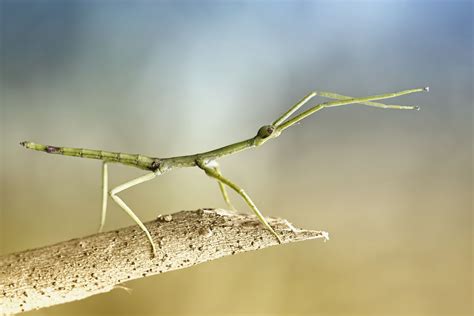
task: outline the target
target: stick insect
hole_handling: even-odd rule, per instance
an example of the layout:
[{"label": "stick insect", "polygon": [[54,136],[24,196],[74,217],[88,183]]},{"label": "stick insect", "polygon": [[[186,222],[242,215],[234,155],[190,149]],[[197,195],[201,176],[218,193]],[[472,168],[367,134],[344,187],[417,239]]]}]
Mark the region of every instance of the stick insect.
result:
[{"label": "stick insect", "polygon": [[[224,200],[231,209],[235,210],[230,201],[226,188],[228,187],[240,195],[260,221],[274,236],[281,243],[281,238],[270,225],[244,189],[224,176],[221,172],[217,159],[237,153],[247,149],[261,146],[269,140],[277,137],[286,129],[322,109],[352,104],[360,104],[372,107],[387,109],[414,110],[419,110],[419,106],[405,105],[388,105],[373,101],[392,98],[418,92],[429,91],[429,87],[405,90],[398,92],[356,98],[325,91],[312,91],[269,125],[262,126],[254,137],[206,152],[190,155],[166,158],[159,158],[136,154],[79,148],[61,147],[39,144],[28,141],[19,143],[26,148],[47,153],[102,160],[102,208],[99,232],[103,230],[106,216],[108,195],[128,214],[143,231],[150,242],[154,257],[156,253],[156,246],[150,233],[142,222],[131,209],[117,194],[132,187],[153,179],[158,176],[177,168],[192,167],[197,167],[203,170],[207,176],[214,178],[217,182]],[[120,185],[108,191],[108,167],[109,163],[118,163],[149,171],[145,174]],[[293,114],[316,95],[334,100],[315,105],[290,119]]]}]

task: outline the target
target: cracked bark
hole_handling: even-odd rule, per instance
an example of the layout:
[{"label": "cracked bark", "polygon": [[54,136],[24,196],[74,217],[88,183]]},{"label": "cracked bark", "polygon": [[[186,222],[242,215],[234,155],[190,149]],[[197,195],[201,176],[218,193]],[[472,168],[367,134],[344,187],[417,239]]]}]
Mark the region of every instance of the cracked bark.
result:
[{"label": "cracked bark", "polygon": [[[141,230],[135,226],[75,239],[44,247],[6,255],[0,257],[0,313],[6,315],[79,300],[93,295],[110,291],[123,282],[188,267],[222,257],[248,251],[261,249],[278,244],[274,236],[258,222],[255,216],[218,209],[202,209],[195,211],[183,211],[162,217],[145,224],[151,233],[159,248],[156,258],[152,258],[150,244]],[[283,243],[288,243],[319,238],[328,239],[328,233],[321,231],[296,229],[284,219],[268,218],[270,223],[282,238]]]}]

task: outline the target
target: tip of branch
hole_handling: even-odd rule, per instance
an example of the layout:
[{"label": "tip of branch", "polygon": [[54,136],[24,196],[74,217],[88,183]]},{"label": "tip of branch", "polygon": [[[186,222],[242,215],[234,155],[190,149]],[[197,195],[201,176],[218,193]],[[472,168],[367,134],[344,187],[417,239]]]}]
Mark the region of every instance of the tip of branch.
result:
[{"label": "tip of branch", "polygon": [[423,89],[425,92],[429,92],[430,91],[430,87],[428,86],[426,87],[423,88]]},{"label": "tip of branch", "polygon": [[323,237],[325,242],[328,241],[329,241],[330,237],[329,238],[329,233],[325,231],[322,231],[321,233]]},{"label": "tip of branch", "polygon": [[[277,240],[259,221],[255,215],[238,213],[223,209],[202,209],[197,211],[185,211],[179,212],[186,216],[189,216],[194,213],[203,217],[204,218],[210,217],[219,218],[227,218],[226,222],[228,223],[232,222],[233,227],[241,229],[241,232],[257,237],[262,237],[270,243],[268,244],[278,244]],[[297,228],[287,220],[282,218],[269,218],[267,220],[281,238],[283,243],[288,243],[321,238],[326,241],[329,240],[329,233],[325,231],[312,230]]]}]

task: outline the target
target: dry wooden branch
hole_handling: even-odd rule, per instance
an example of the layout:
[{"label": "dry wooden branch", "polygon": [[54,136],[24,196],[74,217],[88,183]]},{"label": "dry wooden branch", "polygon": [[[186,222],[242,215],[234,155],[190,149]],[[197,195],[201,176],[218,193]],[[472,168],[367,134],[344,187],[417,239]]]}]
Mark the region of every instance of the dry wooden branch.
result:
[{"label": "dry wooden branch", "polygon": [[[153,237],[160,246],[157,257],[152,258],[149,242],[137,225],[113,231],[67,241],[45,247],[7,255],[0,257],[0,314],[9,314],[32,310],[85,298],[97,294],[110,291],[119,284],[134,279],[188,267],[225,256],[247,251],[260,249],[279,244],[274,236],[258,222],[255,216],[214,209],[203,209],[195,211],[183,211],[159,218],[146,224]],[[284,219],[267,219],[286,243],[328,237],[327,232],[296,229]]]}]

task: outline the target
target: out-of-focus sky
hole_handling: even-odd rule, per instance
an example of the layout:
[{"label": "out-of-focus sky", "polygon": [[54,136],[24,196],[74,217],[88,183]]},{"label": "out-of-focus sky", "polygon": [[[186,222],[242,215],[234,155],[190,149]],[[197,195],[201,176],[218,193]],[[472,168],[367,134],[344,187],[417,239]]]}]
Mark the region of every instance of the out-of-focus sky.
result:
[{"label": "out-of-focus sky", "polygon": [[[100,162],[26,151],[17,144],[23,140],[75,147],[96,148],[165,157],[200,152],[254,136],[260,126],[269,123],[311,90],[327,90],[358,97],[429,85],[432,92],[397,98],[387,103],[421,105],[421,111],[383,110],[354,105],[320,111],[264,146],[221,160],[222,172],[248,191],[265,215],[285,217],[298,226],[330,231],[330,242],[315,241],[278,247],[227,258],[188,269],[126,283],[133,291],[131,295],[119,290],[77,302],[29,313],[33,315],[210,315],[468,315],[472,310],[472,211],[473,5],[471,1],[176,1],[0,1],[1,164],[0,247],[2,255],[94,233],[98,227],[100,214]],[[121,194],[142,220],[151,220],[159,214],[204,207],[225,207],[216,184],[197,170],[183,168]],[[106,230],[131,225],[132,221],[110,202]],[[119,166],[111,166],[111,186],[140,175],[141,171]],[[231,197],[241,211],[250,212],[234,193]]]}]

